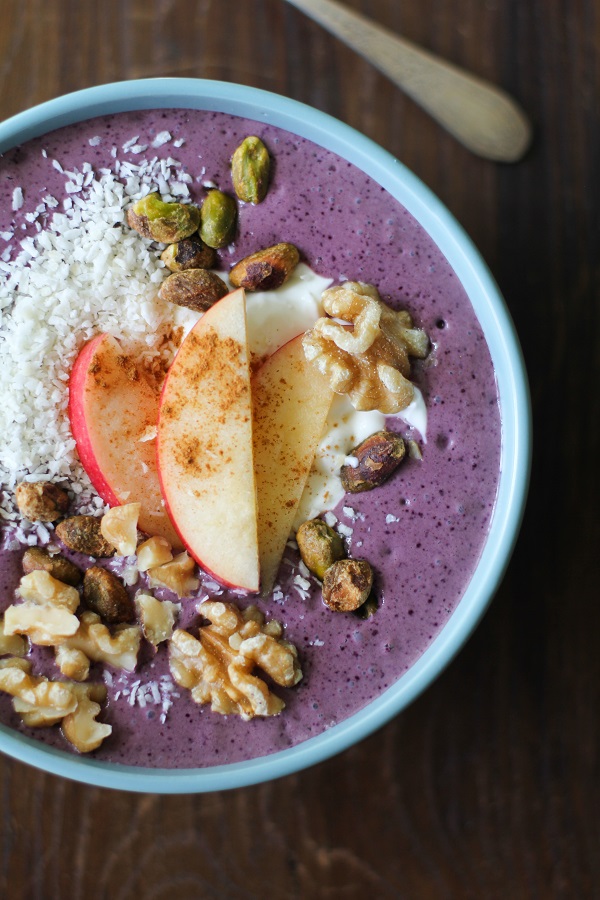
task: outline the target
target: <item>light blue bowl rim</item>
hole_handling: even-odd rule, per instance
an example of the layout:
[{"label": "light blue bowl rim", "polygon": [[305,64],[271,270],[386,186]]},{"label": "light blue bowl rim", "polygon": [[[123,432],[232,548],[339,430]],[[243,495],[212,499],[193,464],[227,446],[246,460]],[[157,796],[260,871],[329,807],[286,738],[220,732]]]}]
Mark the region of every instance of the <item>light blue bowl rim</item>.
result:
[{"label": "light blue bowl rim", "polygon": [[157,793],[194,793],[246,786],[297,772],[337,754],[380,728],[419,695],[442,672],[475,628],[499,585],[511,555],[523,515],[528,486],[531,454],[531,412],[526,372],[516,332],[500,291],[473,243],[447,209],[417,177],[389,153],[351,127],[318,110],[288,98],[248,86],[200,79],[156,78],[107,84],[78,91],[43,103],[0,123],[0,152],[65,125],[108,113],[153,108],[188,108],[221,111],[277,126],[309,139],[355,164],[397,198],[427,231],[448,259],[468,294],[487,339],[496,372],[503,426],[500,479],[497,500],[486,544],[473,577],[451,618],[416,663],[391,687],[362,710],[327,731],[292,748],[259,759],[200,769],[171,770],[129,767],[72,756],[0,726],[0,750],[21,761],[57,775],[100,787]]}]

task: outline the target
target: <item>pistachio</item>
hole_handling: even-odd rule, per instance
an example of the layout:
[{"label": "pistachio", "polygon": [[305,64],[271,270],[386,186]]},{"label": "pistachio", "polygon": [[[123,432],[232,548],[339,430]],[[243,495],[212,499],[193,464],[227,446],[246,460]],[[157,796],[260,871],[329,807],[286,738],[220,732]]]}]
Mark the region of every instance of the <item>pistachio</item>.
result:
[{"label": "pistachio", "polygon": [[81,582],[82,574],[78,567],[61,555],[57,554],[53,556],[45,549],[32,546],[25,551],[22,562],[23,570],[26,575],[38,570],[44,571],[59,581],[72,586],[76,586]]},{"label": "pistachio", "polygon": [[198,229],[200,222],[200,210],[195,206],[188,204],[162,202],[158,193],[151,193],[136,202],[127,212],[127,220],[129,225],[144,237],[165,243],[176,242],[190,236]]},{"label": "pistachio", "polygon": [[354,611],[367,601],[372,588],[373,576],[370,564],[366,560],[348,559],[341,559],[328,568],[324,576],[322,593],[324,603],[334,611]]},{"label": "pistachio", "polygon": [[60,518],[68,509],[69,502],[68,493],[57,485],[50,482],[22,482],[16,488],[15,493],[16,501],[20,511],[24,517],[32,521],[40,521],[53,522]]},{"label": "pistachio", "polygon": [[209,247],[217,249],[226,246],[232,238],[237,214],[237,209],[235,201],[232,197],[217,189],[213,189],[208,194],[203,203],[201,210],[201,218],[200,237]]},{"label": "pistachio", "polygon": [[326,571],[337,560],[343,559],[346,555],[341,537],[321,519],[314,519],[303,523],[297,531],[296,537],[301,557],[307,568],[322,581]]},{"label": "pistachio", "polygon": [[188,269],[181,272],[176,272],[167,277],[160,287],[159,294],[160,298],[180,306],[201,312],[208,310],[220,299],[228,293],[228,289],[224,281],[211,271],[204,269]]},{"label": "pistachio", "polygon": [[238,147],[232,156],[232,179],[235,191],[240,200],[254,204],[260,203],[265,197],[267,192],[270,172],[270,154],[261,139],[255,136],[248,136]]},{"label": "pistachio", "polygon": [[70,517],[62,521],[56,528],[56,533],[59,538],[70,550],[95,557],[108,557],[113,555],[115,548],[101,535],[100,519],[93,516],[79,515]]},{"label": "pistachio", "polygon": [[283,242],[256,252],[239,261],[231,270],[229,275],[231,283],[236,287],[242,287],[249,291],[270,290],[280,287],[289,277],[299,262],[299,252],[293,244]]},{"label": "pistachio", "polygon": [[382,484],[388,479],[405,457],[405,445],[403,439],[393,432],[382,431],[374,433],[370,436],[350,453],[357,461],[356,466],[348,465],[342,466],[340,473],[341,480],[345,491],[355,493],[370,490]]},{"label": "pistachio", "polygon": [[216,253],[214,249],[207,246],[199,237],[193,236],[170,245],[161,255],[161,259],[172,272],[177,272],[192,269],[209,269],[216,265]]},{"label": "pistachio", "polygon": [[100,567],[94,566],[85,571],[83,586],[83,601],[86,606],[101,617],[107,623],[114,624],[132,621],[135,615],[135,607],[125,588],[114,574]]}]

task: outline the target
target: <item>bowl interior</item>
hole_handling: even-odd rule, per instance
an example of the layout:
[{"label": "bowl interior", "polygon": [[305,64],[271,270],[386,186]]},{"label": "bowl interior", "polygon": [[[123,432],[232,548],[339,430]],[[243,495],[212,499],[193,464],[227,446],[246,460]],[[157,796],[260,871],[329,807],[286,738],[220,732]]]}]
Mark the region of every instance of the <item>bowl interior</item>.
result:
[{"label": "bowl interior", "polygon": [[529,474],[531,421],[526,375],[513,324],[495,282],[471,241],[440,201],[406,168],[383,149],[344,124],[316,110],[286,98],[244,86],[192,79],[154,79],[100,86],[61,97],[20,114],[0,125],[0,152],[62,126],[109,113],[154,108],[190,108],[224,112],[271,124],[313,141],[358,166],[403,204],[434,240],[460,279],[485,334],[496,374],[502,421],[501,471],[497,499],[486,544],[473,577],[451,618],[418,660],[396,683],[362,710],[324,733],[292,748],[260,759],[203,769],[169,770],[119,766],[67,754],[40,744],[0,726],[0,748],[10,755],[53,773],[100,786],[152,792],[185,792],[217,790],[251,784],[300,770],[345,749],[381,726],[422,692],[446,666],[477,624],[500,582],[516,539],[525,501]]}]

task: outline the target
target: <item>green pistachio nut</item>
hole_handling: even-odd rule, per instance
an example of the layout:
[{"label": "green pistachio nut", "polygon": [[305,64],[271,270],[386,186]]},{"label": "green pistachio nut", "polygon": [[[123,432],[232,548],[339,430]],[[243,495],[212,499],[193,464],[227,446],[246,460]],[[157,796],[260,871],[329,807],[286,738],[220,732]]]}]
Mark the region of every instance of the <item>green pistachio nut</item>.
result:
[{"label": "green pistachio nut", "polygon": [[314,519],[303,523],[297,531],[296,539],[302,559],[309,570],[321,580],[323,580],[325,573],[335,562],[344,558],[346,554],[341,537],[321,519]]},{"label": "green pistachio nut", "polygon": [[370,490],[383,484],[393,473],[404,459],[406,451],[405,443],[401,436],[395,433],[383,430],[375,433],[367,438],[357,447],[350,452],[354,460],[354,465],[346,464],[341,467],[340,474],[342,485],[345,491],[352,493],[357,493]]},{"label": "green pistachio nut", "polygon": [[160,299],[200,312],[205,312],[224,296],[228,293],[228,288],[224,281],[211,271],[204,269],[189,269],[169,275],[164,281],[159,290]]},{"label": "green pistachio nut", "polygon": [[255,136],[248,136],[238,147],[235,151],[232,158],[232,179],[235,191],[240,200],[254,204],[260,203],[265,197],[268,189],[270,169],[270,154],[261,139]]},{"label": "green pistachio nut", "polygon": [[161,255],[161,259],[172,272],[177,272],[189,269],[211,269],[216,263],[216,252],[197,237],[193,236],[169,245]]},{"label": "green pistachio nut", "polygon": [[152,193],[138,201],[128,210],[127,217],[128,224],[143,236],[164,243],[176,242],[191,235],[197,230],[200,223],[200,210],[195,206],[188,204],[162,202],[158,193]]},{"label": "green pistachio nut", "polygon": [[299,250],[292,244],[284,242],[256,252],[241,260],[230,270],[229,277],[232,284],[250,291],[263,291],[277,289],[288,279],[298,264],[300,259]]},{"label": "green pistachio nut", "polygon": [[237,208],[234,198],[217,189],[213,189],[207,195],[201,209],[201,217],[200,238],[210,247],[216,249],[226,246],[232,238],[237,214]]}]

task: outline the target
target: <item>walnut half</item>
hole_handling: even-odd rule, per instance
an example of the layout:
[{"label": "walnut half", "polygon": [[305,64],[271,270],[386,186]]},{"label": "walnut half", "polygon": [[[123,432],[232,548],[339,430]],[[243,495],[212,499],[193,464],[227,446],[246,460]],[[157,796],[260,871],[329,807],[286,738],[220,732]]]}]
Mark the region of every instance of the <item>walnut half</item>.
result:
[{"label": "walnut half", "polygon": [[263,614],[254,606],[241,610],[233,604],[207,601],[198,605],[197,610],[211,623],[200,628],[198,640],[185,630],[175,630],[169,645],[170,669],[176,682],[191,691],[193,699],[199,704],[210,703],[213,711],[224,715],[235,714],[246,720],[259,716],[271,716],[279,714],[285,706],[284,702],[270,691],[268,685],[252,672],[258,666],[277,684],[287,687],[296,685],[302,678],[296,647],[281,638],[282,626],[274,620],[266,623]]},{"label": "walnut half", "polygon": [[306,358],[315,363],[319,370],[329,378],[332,389],[338,394],[347,394],[356,410],[377,410],[386,414],[398,413],[413,401],[414,389],[410,381],[410,357],[424,358],[428,354],[429,342],[424,330],[415,329],[407,311],[394,311],[383,302],[374,286],[358,282],[347,282],[324,291],[322,298],[324,310],[331,318],[321,317],[302,339]]}]

